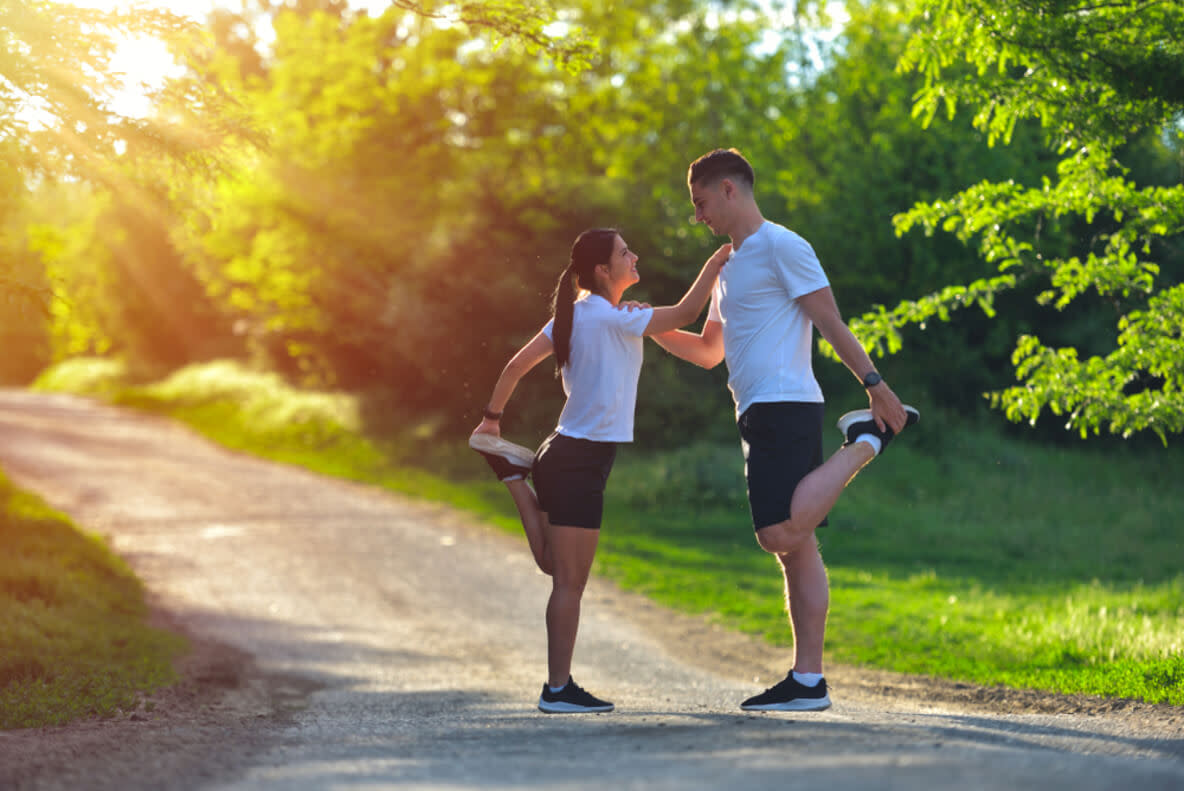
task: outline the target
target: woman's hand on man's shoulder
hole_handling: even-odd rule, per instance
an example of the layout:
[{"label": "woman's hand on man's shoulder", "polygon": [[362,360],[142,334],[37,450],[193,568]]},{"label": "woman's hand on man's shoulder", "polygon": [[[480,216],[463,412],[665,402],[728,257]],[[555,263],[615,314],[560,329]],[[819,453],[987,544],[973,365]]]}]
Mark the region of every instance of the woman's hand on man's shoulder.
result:
[{"label": "woman's hand on man's shoulder", "polygon": [[647,309],[652,308],[651,304],[634,300],[627,301],[621,301],[614,307],[619,310],[626,310],[631,312],[636,309]]}]

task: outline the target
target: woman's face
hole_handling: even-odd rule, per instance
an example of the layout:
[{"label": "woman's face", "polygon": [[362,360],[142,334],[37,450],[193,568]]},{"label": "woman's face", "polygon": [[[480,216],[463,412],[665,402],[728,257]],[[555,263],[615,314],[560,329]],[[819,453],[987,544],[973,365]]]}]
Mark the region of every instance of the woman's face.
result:
[{"label": "woman's face", "polygon": [[631,251],[623,239],[618,234],[614,240],[613,251],[607,264],[607,280],[611,290],[618,288],[623,290],[641,280],[636,267],[638,256]]}]

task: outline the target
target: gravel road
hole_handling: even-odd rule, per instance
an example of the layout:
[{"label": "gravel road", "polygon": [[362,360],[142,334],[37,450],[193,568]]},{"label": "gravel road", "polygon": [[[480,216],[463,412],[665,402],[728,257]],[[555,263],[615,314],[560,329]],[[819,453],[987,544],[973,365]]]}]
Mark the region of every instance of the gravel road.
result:
[{"label": "gravel road", "polygon": [[834,707],[820,714],[749,714],[737,702],[784,675],[785,652],[695,618],[675,614],[595,579],[586,597],[575,666],[577,680],[618,704],[614,714],[545,716],[533,708],[546,670],[542,617],[549,582],[535,570],[524,541],[481,525],[463,513],[225,451],[172,422],[65,396],[0,390],[0,465],[8,476],[107,539],[147,583],[158,622],[191,635],[195,650],[184,661],[182,683],[113,718],[64,727],[0,733],[0,789],[260,789],[418,788],[891,789],[1184,789],[1184,711],[1175,707],[987,689],[847,667],[828,667]]}]

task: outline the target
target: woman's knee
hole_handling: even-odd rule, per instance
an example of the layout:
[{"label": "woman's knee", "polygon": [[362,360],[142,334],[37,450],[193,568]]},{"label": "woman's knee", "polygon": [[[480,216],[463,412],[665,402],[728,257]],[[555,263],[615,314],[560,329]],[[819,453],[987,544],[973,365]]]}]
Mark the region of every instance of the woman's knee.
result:
[{"label": "woman's knee", "polygon": [[577,569],[564,568],[561,564],[556,564],[552,570],[552,584],[553,590],[568,595],[581,596],[586,586],[588,579],[588,573]]}]

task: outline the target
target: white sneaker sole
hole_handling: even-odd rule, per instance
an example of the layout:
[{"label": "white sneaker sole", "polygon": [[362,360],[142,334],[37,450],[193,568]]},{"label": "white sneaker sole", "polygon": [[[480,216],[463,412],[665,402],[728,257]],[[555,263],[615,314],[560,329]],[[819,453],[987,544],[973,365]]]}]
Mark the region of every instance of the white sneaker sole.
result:
[{"label": "white sneaker sole", "polygon": [[564,702],[546,702],[540,698],[538,705],[539,710],[545,713],[599,713],[610,712],[614,710],[614,704],[598,707],[586,707]]},{"label": "white sneaker sole", "polygon": [[529,468],[533,465],[534,453],[527,448],[489,434],[475,434],[470,436],[469,445],[472,449],[501,457],[508,461],[516,466]]},{"label": "white sneaker sole", "polygon": [[747,706],[741,705],[742,710],[755,711],[821,711],[829,708],[831,703],[828,695],[821,698],[799,698],[788,702]]},{"label": "white sneaker sole", "polygon": [[874,419],[870,409],[860,409],[845,413],[839,419],[836,426],[845,437],[850,426],[858,422],[869,421]]},{"label": "white sneaker sole", "polygon": [[[866,421],[875,421],[871,409],[860,409],[848,412],[841,416],[836,425],[845,437],[850,426],[856,423]],[[903,405],[907,415],[912,415],[916,417],[905,425],[912,425],[919,421],[919,411],[915,408],[908,405]],[[878,434],[878,430],[873,432]]]}]

